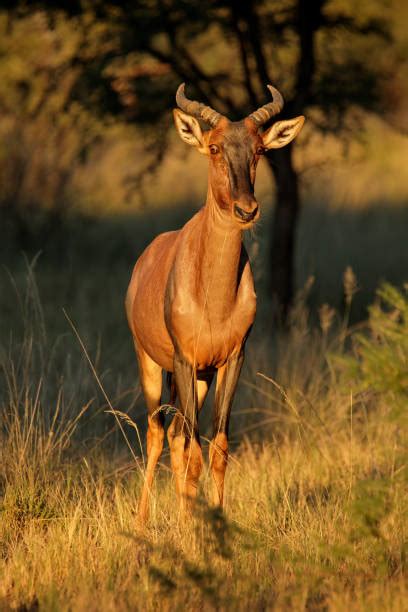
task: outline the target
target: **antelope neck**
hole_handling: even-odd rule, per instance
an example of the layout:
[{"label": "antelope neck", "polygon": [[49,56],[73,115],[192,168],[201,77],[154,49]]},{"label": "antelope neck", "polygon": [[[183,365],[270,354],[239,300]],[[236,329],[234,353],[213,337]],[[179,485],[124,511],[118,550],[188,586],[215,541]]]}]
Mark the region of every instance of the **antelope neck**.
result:
[{"label": "antelope neck", "polygon": [[242,244],[242,232],[232,219],[226,218],[224,213],[220,212],[216,203],[209,192],[206,204],[202,212],[202,219],[197,256],[197,288],[203,304],[206,308],[211,319],[220,321],[230,317],[236,298],[238,286],[238,278],[239,266]]}]

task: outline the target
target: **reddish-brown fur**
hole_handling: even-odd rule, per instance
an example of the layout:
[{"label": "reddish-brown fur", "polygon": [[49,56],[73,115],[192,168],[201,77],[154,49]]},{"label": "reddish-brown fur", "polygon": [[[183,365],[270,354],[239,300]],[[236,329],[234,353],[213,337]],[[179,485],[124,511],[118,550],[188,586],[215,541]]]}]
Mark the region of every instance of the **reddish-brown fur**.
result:
[{"label": "reddish-brown fur", "polygon": [[259,215],[253,189],[257,162],[265,146],[265,134],[260,135],[251,118],[234,124],[222,117],[215,129],[202,133],[197,120],[179,111],[175,111],[176,124],[183,139],[209,157],[209,179],[207,199],[204,207],[178,231],[161,234],[149,245],[136,263],[126,297],[126,311],[138,358],[141,382],[148,408],[147,463],[145,482],[139,508],[139,516],[142,521],[147,517],[149,499],[155,467],[162,451],[164,436],[164,417],[160,410],[163,369],[173,374],[180,404],[168,431],[172,468],[182,511],[195,495],[203,461],[198,430],[198,415],[213,377],[217,373],[213,440],[210,447],[210,464],[214,481],[214,502],[223,504],[224,478],[228,455],[228,423],[232,400],[243,359],[243,349],[256,313],[256,298],[250,265],[242,240],[242,231],[252,225]]}]

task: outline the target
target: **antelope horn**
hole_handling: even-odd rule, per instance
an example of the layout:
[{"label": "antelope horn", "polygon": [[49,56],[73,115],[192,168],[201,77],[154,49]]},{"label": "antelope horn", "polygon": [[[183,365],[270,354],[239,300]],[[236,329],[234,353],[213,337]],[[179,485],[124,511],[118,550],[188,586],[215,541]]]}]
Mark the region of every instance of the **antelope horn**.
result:
[{"label": "antelope horn", "polygon": [[222,115],[210,107],[196,101],[189,100],[185,95],[184,91],[185,87],[185,83],[182,83],[178,88],[176,95],[176,101],[179,108],[188,114],[198,118],[202,118],[209,125],[214,128],[222,117]]},{"label": "antelope horn", "polygon": [[249,117],[253,120],[257,127],[261,126],[272,117],[277,114],[281,111],[284,105],[284,101],[282,96],[278,90],[271,85],[267,85],[272,95],[273,101],[264,105],[249,115]]}]

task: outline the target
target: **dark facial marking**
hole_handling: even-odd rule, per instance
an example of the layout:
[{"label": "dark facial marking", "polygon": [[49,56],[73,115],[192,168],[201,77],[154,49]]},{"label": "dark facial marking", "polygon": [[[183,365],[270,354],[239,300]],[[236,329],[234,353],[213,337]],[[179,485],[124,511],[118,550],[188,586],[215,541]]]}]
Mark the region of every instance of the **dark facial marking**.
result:
[{"label": "dark facial marking", "polygon": [[223,143],[223,153],[228,169],[230,184],[231,195],[232,199],[237,199],[246,195],[252,198],[254,191],[253,185],[251,179],[250,166],[254,156],[254,149],[255,142],[253,136],[249,135],[247,128],[242,122],[230,124],[225,132]]}]

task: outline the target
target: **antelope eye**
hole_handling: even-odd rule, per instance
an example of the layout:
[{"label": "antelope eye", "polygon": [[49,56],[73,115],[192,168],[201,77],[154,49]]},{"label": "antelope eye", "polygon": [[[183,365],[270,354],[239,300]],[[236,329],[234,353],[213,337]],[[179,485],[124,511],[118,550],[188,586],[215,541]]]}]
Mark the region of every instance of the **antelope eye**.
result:
[{"label": "antelope eye", "polygon": [[263,155],[265,151],[264,147],[260,146],[256,149],[256,154],[259,155]]},{"label": "antelope eye", "polygon": [[210,152],[213,156],[219,152],[219,147],[217,145],[213,144],[212,144],[209,146]]}]

